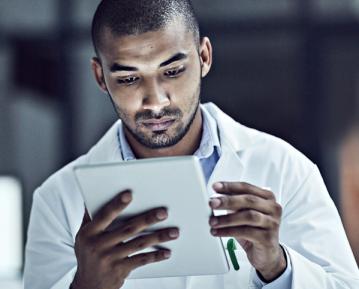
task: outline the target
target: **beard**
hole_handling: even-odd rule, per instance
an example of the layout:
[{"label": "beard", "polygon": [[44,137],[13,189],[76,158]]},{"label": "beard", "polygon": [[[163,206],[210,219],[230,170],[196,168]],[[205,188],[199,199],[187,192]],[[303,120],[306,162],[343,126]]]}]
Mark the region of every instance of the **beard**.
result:
[{"label": "beard", "polygon": [[[188,122],[185,125],[181,120],[174,128],[173,126],[174,133],[169,133],[168,130],[161,131],[157,131],[146,133],[140,129],[140,128],[137,124],[135,129],[128,126],[124,120],[123,123],[124,125],[134,138],[140,143],[148,148],[153,149],[157,149],[170,147],[176,145],[188,132],[192,125],[198,109],[199,101],[198,101],[190,115]],[[150,119],[158,119],[165,116],[168,117],[172,117],[177,119],[181,119],[183,115],[182,111],[178,108],[172,109],[164,108],[160,114],[154,114],[150,111],[145,112],[136,114],[136,124],[138,123],[137,119],[145,120]]]},{"label": "beard", "polygon": [[[154,112],[149,110],[141,112],[137,112],[135,115],[135,127],[129,125],[130,121],[129,115],[117,105],[114,102],[111,96],[110,97],[112,103],[116,111],[124,126],[127,130],[139,143],[148,148],[155,149],[167,148],[175,145],[183,139],[190,129],[192,125],[199,107],[200,101],[200,83],[195,93],[192,97],[193,101],[190,103],[188,119],[184,124],[183,119],[184,113],[178,108],[172,108],[166,107],[159,112]],[[153,119],[159,119],[163,117],[169,117],[177,120],[174,123],[169,129],[161,131],[156,131],[142,130],[143,126],[141,123],[146,120]]]}]

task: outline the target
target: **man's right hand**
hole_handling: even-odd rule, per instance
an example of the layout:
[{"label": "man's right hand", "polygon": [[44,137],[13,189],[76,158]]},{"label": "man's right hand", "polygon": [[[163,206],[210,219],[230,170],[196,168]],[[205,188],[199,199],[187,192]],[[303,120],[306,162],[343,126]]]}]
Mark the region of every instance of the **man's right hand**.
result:
[{"label": "man's right hand", "polygon": [[76,236],[75,245],[75,251],[78,267],[71,288],[76,289],[97,289],[101,288],[112,289],[117,289],[123,286],[125,280],[131,271],[139,267],[147,264],[161,261],[170,258],[170,250],[158,250],[153,252],[136,254],[130,257],[128,256],[146,248],[157,245],[160,243],[176,239],[178,238],[179,232],[178,228],[169,228],[158,230],[150,234],[134,237],[150,226],[166,219],[168,215],[166,208],[156,208],[140,215],[135,216],[122,225],[111,231],[107,229],[118,216],[128,205],[132,199],[132,195],[130,191],[124,191],[117,196],[103,207],[91,220],[86,210],[84,216],[81,226]]}]

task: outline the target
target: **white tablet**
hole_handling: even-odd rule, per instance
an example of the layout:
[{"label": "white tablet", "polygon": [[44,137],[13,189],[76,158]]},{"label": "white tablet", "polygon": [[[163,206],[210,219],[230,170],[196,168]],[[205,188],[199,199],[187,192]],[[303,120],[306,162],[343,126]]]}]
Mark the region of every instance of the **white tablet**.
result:
[{"label": "white tablet", "polygon": [[[132,279],[183,276],[212,275],[223,274],[229,271],[229,266],[225,250],[220,238],[211,235],[209,221],[212,211],[208,204],[209,196],[207,192],[205,181],[199,160],[193,156],[186,156],[182,157],[172,157],[148,159],[106,164],[77,166],[74,170],[84,198],[85,203],[91,217],[105,204],[120,192],[126,189],[132,189],[133,200],[119,217],[124,218],[158,207],[166,207],[168,211],[168,219],[150,227],[150,229],[159,229],[169,227],[178,227],[180,231],[180,238],[159,244],[163,247],[168,248],[172,251],[171,258],[160,262],[143,266],[135,270],[128,276]],[[153,247],[145,251],[154,251]]]}]

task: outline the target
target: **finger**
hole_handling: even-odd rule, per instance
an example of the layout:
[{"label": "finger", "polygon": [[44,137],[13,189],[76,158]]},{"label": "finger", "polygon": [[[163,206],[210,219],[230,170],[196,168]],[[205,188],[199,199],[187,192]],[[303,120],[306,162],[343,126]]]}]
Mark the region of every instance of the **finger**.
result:
[{"label": "finger", "polygon": [[119,244],[121,245],[116,246],[114,250],[112,250],[111,255],[115,258],[120,260],[126,257],[144,249],[166,242],[177,239],[179,236],[179,232],[178,228],[169,228],[160,230],[148,235],[137,237],[125,243]]},{"label": "finger", "polygon": [[171,251],[169,250],[159,250],[154,252],[144,253],[138,254],[127,258],[123,261],[121,263],[132,271],[137,268],[143,266],[147,265],[147,264],[159,262],[168,259],[171,255]]},{"label": "finger", "polygon": [[139,215],[127,220],[125,224],[113,231],[109,232],[105,232],[101,238],[101,241],[104,245],[104,247],[112,247],[128,239],[133,237],[138,234],[152,225],[160,222],[168,218],[167,208],[156,208]]},{"label": "finger", "polygon": [[213,188],[217,193],[229,195],[231,195],[252,194],[265,199],[275,199],[274,195],[271,191],[264,189],[258,187],[244,182],[218,182],[214,184],[213,183]]},{"label": "finger", "polygon": [[131,191],[127,190],[122,192],[102,207],[97,213],[94,217],[91,225],[91,229],[92,233],[96,233],[103,232],[119,215],[128,205],[132,199],[132,195]]},{"label": "finger", "polygon": [[248,226],[241,226],[239,227],[234,227],[214,229],[211,229],[211,234],[218,237],[233,237],[239,239],[246,240],[255,243],[259,243],[263,244],[267,242],[271,242],[275,235],[273,231],[265,229],[252,227]]},{"label": "finger", "polygon": [[242,195],[235,195],[219,197],[214,198],[210,199],[209,205],[214,209],[219,209],[237,211],[247,209],[252,209],[256,210],[265,214],[274,214],[276,211],[276,205],[274,201],[264,199],[255,195],[247,194]]},{"label": "finger", "polygon": [[210,225],[214,228],[220,228],[240,226],[249,226],[261,228],[266,229],[276,229],[279,225],[280,221],[272,217],[273,216],[266,215],[254,210],[245,210],[234,213],[220,216],[212,216],[210,219]]}]

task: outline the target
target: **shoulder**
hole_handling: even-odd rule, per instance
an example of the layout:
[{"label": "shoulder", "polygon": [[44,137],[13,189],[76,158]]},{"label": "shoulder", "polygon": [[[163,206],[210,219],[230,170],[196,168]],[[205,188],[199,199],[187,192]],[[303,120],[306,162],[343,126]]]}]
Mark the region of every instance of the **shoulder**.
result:
[{"label": "shoulder", "polygon": [[296,148],[292,145],[286,141],[280,138],[270,134],[256,130],[255,129],[255,133],[253,133],[253,129],[249,129],[241,124],[241,130],[250,130],[250,134],[251,133],[254,134],[251,141],[251,145],[244,150],[242,154],[245,155],[249,155],[253,158],[260,159],[265,163],[267,162],[279,167],[283,169],[290,165],[292,169],[294,165],[298,170],[301,166],[305,170],[309,167],[314,166],[314,163],[306,156]]},{"label": "shoulder", "polygon": [[53,174],[47,179],[44,182],[34,193],[34,199],[39,198],[43,199],[48,204],[53,204],[65,206],[69,203],[78,201],[82,204],[82,199],[74,173],[74,168],[79,165],[101,163],[119,161],[121,160],[121,153],[118,145],[117,132],[119,121],[117,121],[94,146],[85,154],[65,166]]}]

